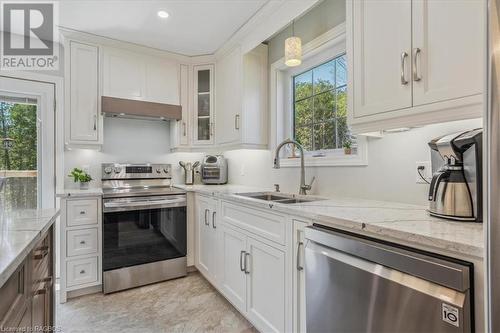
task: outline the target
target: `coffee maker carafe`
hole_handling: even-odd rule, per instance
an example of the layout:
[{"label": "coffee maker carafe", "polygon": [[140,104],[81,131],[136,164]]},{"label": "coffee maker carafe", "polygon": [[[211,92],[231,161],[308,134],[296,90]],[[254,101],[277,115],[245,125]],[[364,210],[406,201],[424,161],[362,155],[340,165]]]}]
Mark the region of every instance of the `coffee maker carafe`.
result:
[{"label": "coffee maker carafe", "polygon": [[455,133],[434,139],[429,144],[431,151],[431,157],[433,176],[430,186],[428,198],[429,202],[429,211],[431,215],[452,220],[482,222],[482,129],[475,129],[470,131]]}]

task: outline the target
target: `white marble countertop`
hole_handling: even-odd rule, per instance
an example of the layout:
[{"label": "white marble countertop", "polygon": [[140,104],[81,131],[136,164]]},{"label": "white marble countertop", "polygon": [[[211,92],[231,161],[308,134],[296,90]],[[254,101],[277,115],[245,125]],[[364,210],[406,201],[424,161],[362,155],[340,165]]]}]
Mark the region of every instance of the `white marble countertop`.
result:
[{"label": "white marble countertop", "polygon": [[287,204],[271,203],[237,195],[239,193],[264,191],[267,189],[235,185],[176,185],[176,187],[189,191],[197,192],[258,207],[312,220],[316,223],[357,233],[422,249],[433,252],[444,253],[458,257],[469,257],[482,258],[484,246],[482,223],[471,223],[457,222],[431,217],[426,210],[426,206],[354,198],[334,197],[330,198],[310,196],[323,200],[296,204]]},{"label": "white marble countertop", "polygon": [[85,190],[79,189],[66,189],[58,191],[57,190],[56,196],[61,198],[76,197],[90,197],[101,196],[103,193],[102,188],[90,188]]},{"label": "white marble countertop", "polygon": [[28,253],[32,250],[45,232],[52,226],[59,214],[58,209],[43,209],[39,210],[27,209],[28,210],[8,211],[3,211],[0,215],[0,288],[23,261]]}]

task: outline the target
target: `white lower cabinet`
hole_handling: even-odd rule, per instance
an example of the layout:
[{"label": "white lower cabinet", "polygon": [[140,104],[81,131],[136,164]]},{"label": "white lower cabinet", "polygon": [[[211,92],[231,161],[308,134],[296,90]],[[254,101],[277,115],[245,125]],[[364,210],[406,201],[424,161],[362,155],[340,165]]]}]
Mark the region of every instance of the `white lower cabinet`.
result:
[{"label": "white lower cabinet", "polygon": [[[197,195],[196,210],[198,218],[196,238],[196,267],[260,332],[289,332],[292,328],[292,307],[291,274],[286,274],[291,268],[291,256],[287,250],[287,245],[277,241],[273,241],[259,234],[260,229],[253,229],[249,227],[253,221],[259,224],[262,220],[255,221],[255,216],[263,216],[267,215],[274,217],[269,220],[269,224],[273,224],[278,216],[263,210],[255,210],[253,215],[247,213],[249,208],[232,203],[223,202],[201,195]],[[292,231],[291,223],[288,229],[290,236]],[[242,227],[237,223],[236,218],[241,223]]]},{"label": "white lower cabinet", "polygon": [[310,223],[298,220],[293,220],[293,296],[293,315],[294,319],[293,323],[294,327],[293,331],[299,333],[306,332],[306,311],[305,288],[304,254],[305,240],[304,230]]},{"label": "white lower cabinet", "polygon": [[198,196],[196,204],[197,208],[197,224],[196,241],[197,245],[195,259],[195,265],[200,272],[213,284],[216,284],[217,278],[217,267],[218,245],[218,235],[216,217],[217,206],[218,202],[214,199],[202,196]]},{"label": "white lower cabinet", "polygon": [[246,249],[246,235],[231,228],[227,227],[223,227],[222,232],[222,241],[221,245],[222,249],[222,268],[220,280],[220,285],[223,293],[228,299],[239,311],[244,312],[246,311],[246,276],[244,268],[244,264]]},{"label": "white lower cabinet", "polygon": [[64,303],[68,298],[89,293],[100,291],[102,282],[102,221],[101,196],[93,196],[78,197],[70,196],[62,198],[61,203],[61,210],[60,253],[59,257],[61,270],[60,275],[60,302]]},{"label": "white lower cabinet", "polygon": [[262,332],[285,332],[285,252],[279,250],[273,247],[249,237],[247,238],[247,251],[245,254],[245,272],[247,276],[247,315],[251,322]]}]

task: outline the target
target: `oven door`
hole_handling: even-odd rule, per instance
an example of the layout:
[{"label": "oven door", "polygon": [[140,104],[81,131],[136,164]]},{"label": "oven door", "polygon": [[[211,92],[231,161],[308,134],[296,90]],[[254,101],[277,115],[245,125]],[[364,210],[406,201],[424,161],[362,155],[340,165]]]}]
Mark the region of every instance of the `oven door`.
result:
[{"label": "oven door", "polygon": [[113,198],[103,199],[103,270],[106,271],[143,264],[177,258],[186,256],[187,231],[186,214],[186,195],[169,195],[167,196]]}]

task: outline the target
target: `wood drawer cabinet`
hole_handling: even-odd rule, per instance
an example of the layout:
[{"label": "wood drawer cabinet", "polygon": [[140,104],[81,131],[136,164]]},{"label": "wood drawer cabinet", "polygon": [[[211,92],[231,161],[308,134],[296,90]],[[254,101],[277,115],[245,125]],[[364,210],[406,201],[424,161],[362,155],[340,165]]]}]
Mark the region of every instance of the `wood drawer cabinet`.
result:
[{"label": "wood drawer cabinet", "polygon": [[49,327],[54,325],[54,312],[53,257],[53,226],[42,237],[42,239],[28,255],[12,275],[0,288],[0,331],[11,331],[28,332],[41,327]]},{"label": "wood drawer cabinet", "polygon": [[61,271],[60,286],[60,302],[65,303],[68,297],[95,292],[102,290],[102,201],[101,196],[96,194],[95,196],[76,197],[78,196],[65,197],[61,201],[61,231],[60,235],[61,239],[60,258]]},{"label": "wood drawer cabinet", "polygon": [[68,201],[67,208],[67,226],[69,227],[74,226],[96,224],[98,223],[98,199],[77,199]]},{"label": "wood drawer cabinet", "polygon": [[88,228],[90,229],[85,229],[67,230],[67,256],[70,257],[89,254],[97,253],[98,249],[98,232],[97,228]]}]

